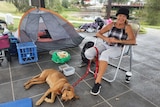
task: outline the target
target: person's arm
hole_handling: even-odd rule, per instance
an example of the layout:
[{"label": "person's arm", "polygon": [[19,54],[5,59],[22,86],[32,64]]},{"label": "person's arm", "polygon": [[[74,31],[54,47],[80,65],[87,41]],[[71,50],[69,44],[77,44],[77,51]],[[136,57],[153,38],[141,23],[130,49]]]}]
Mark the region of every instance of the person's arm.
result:
[{"label": "person's arm", "polygon": [[136,38],[133,32],[131,25],[127,25],[126,28],[126,32],[128,36],[127,40],[119,40],[119,43],[126,44],[136,44]]},{"label": "person's arm", "polygon": [[98,32],[97,32],[96,36],[100,38],[109,43],[109,38],[105,36],[104,37],[104,33],[108,32],[113,26],[114,23],[111,23],[109,24],[103,28]]}]

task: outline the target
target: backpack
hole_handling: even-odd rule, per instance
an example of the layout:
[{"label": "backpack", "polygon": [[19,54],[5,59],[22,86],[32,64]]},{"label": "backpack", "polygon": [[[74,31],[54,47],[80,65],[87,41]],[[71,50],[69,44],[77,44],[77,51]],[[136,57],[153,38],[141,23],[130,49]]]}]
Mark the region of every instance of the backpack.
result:
[{"label": "backpack", "polygon": [[102,29],[102,28],[104,25],[104,21],[99,17],[95,19],[95,23],[98,24],[99,27],[98,30]]},{"label": "backpack", "polygon": [[82,49],[81,54],[81,58],[84,63],[88,63],[89,60],[86,58],[84,52],[85,54],[86,49],[87,49],[94,46],[94,42],[90,41],[86,43],[85,43]]}]

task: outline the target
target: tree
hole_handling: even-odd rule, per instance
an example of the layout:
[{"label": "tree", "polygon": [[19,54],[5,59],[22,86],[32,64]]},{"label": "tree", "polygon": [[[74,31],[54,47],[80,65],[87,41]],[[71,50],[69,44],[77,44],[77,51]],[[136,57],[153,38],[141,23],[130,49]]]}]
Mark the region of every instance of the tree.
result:
[{"label": "tree", "polygon": [[55,11],[59,13],[63,11],[62,6],[60,0],[45,0],[46,5],[46,9],[47,8],[51,10]]},{"label": "tree", "polygon": [[[25,12],[29,9],[33,7],[31,6],[29,6],[29,0],[6,0],[4,1],[9,2],[13,4],[14,4],[14,5],[17,9],[19,12]],[[57,12],[62,12],[62,5],[60,1],[61,0],[44,0],[45,2],[45,7],[51,10],[53,10]]]},{"label": "tree", "polygon": [[69,7],[69,3],[68,0],[62,0],[62,5],[64,8],[68,8]]},{"label": "tree", "polygon": [[147,21],[149,25],[159,25],[160,23],[160,10],[159,12],[160,9],[159,0],[147,0],[146,9],[147,15],[146,19],[147,17]]},{"label": "tree", "polygon": [[28,9],[32,7],[30,6],[29,5],[29,1],[27,0],[5,0],[6,2],[10,2],[11,3],[16,7],[19,12],[24,12],[28,10]]},{"label": "tree", "polygon": [[84,6],[85,5],[84,0],[81,0],[81,5]]}]

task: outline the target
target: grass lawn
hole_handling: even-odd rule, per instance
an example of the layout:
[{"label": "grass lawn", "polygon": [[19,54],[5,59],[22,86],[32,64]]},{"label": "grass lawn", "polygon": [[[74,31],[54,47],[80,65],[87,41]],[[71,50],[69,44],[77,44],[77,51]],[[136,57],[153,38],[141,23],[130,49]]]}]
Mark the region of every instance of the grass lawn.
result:
[{"label": "grass lawn", "polygon": [[[22,16],[23,13],[19,13],[16,9],[14,5],[10,3],[8,3],[4,1],[0,1],[0,5],[1,9],[0,7],[0,13],[5,14],[9,13],[15,16]],[[18,27],[20,19],[18,18],[14,18],[13,22],[14,24],[12,25],[8,25],[8,29],[12,31],[16,31]],[[5,17],[1,16],[0,15],[0,19],[5,20]]]},{"label": "grass lawn", "polygon": [[16,7],[15,9],[14,5],[11,4],[4,1],[0,1],[0,8],[1,6],[0,11],[2,13],[8,13],[15,14],[16,12]]},{"label": "grass lawn", "polygon": [[0,8],[1,6],[0,11],[2,13],[10,13],[17,16],[20,16],[24,13],[21,13],[17,12],[17,10],[13,4],[3,1],[0,1]]}]

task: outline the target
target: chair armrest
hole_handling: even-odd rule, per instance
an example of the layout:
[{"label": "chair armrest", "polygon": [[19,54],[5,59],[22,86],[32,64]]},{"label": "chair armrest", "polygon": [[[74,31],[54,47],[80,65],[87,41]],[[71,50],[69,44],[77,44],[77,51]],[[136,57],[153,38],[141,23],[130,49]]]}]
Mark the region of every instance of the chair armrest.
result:
[{"label": "chair armrest", "polygon": [[138,44],[136,44],[122,44],[128,46],[134,46]]}]

